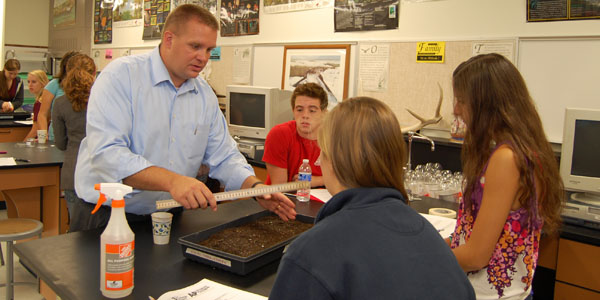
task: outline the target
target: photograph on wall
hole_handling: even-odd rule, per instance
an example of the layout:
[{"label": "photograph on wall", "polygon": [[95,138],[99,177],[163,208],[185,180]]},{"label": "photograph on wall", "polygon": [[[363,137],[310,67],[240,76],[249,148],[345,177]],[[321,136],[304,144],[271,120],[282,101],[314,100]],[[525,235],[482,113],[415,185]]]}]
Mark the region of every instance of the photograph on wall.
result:
[{"label": "photograph on wall", "polygon": [[527,0],[527,21],[530,22],[557,21],[566,20],[599,19],[600,17],[600,0]]},{"label": "photograph on wall", "polygon": [[115,27],[126,27],[139,26],[143,23],[142,16],[142,12],[143,0],[121,0],[119,1],[115,1],[113,9],[113,19]]},{"label": "photograph on wall", "polygon": [[325,7],[329,7],[333,4],[333,0],[263,0],[263,11],[266,13],[281,13],[286,12],[303,10],[316,9]]},{"label": "photograph on wall", "polygon": [[319,84],[327,93],[328,97],[328,109],[330,109],[347,97],[348,93],[349,60],[350,56],[350,45],[301,45],[297,46],[285,46],[284,51],[283,74],[282,89],[293,91],[299,85],[310,82]]},{"label": "photograph on wall", "polygon": [[221,30],[221,36],[225,37],[228,36],[255,35],[259,33],[259,0],[221,0],[220,18]]},{"label": "photograph on wall", "polygon": [[112,43],[112,6],[107,8],[102,6],[103,0],[95,0],[94,5],[94,44],[107,44]]},{"label": "photograph on wall", "polygon": [[219,15],[217,13],[217,7],[218,3],[217,0],[172,0],[172,8],[174,9],[178,6],[184,4],[193,4],[198,5],[210,11],[217,19],[218,20],[219,19]]},{"label": "photograph on wall", "polygon": [[53,7],[53,27],[60,27],[65,26],[74,25],[76,21],[76,0],[54,0]]},{"label": "photograph on wall", "polygon": [[369,1],[363,0],[335,0],[334,16],[335,32],[362,31],[398,29],[398,10],[399,9],[398,0]]},{"label": "photograph on wall", "polygon": [[144,18],[144,26],[142,40],[151,40],[160,39],[163,26],[170,11],[171,7],[171,0],[144,0],[143,12]]}]

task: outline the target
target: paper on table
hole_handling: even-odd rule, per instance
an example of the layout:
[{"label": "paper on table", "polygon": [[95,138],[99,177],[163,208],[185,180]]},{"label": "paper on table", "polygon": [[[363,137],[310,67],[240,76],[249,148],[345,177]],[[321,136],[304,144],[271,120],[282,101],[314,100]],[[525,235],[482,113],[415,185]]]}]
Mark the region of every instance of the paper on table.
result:
[{"label": "paper on table", "polygon": [[33,125],[33,120],[27,120],[25,121],[14,121],[14,123],[17,123],[27,125]]},{"label": "paper on table", "polygon": [[421,213],[421,215],[431,223],[438,231],[443,238],[447,238],[451,235],[455,228],[456,223],[456,219],[452,219],[444,217],[426,214]]},{"label": "paper on table", "polygon": [[327,189],[311,189],[311,198],[315,198],[320,201],[326,203],[332,196],[328,191]]},{"label": "paper on table", "polygon": [[16,162],[13,157],[0,157],[0,166],[7,166],[16,165]]},{"label": "paper on table", "polygon": [[195,284],[178,290],[168,292],[162,295],[158,300],[172,300],[170,299],[187,300],[199,299],[206,300],[234,300],[238,299],[251,300],[263,300],[268,298],[266,297],[251,293],[231,287],[206,279],[204,279]]}]

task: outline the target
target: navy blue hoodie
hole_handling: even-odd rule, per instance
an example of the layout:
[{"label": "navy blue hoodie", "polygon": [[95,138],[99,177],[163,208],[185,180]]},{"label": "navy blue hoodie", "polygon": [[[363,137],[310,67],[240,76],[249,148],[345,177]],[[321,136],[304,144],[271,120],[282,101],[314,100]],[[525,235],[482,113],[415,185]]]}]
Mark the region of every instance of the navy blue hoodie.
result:
[{"label": "navy blue hoodie", "polygon": [[319,211],[313,228],[299,236],[289,247],[280,264],[275,284],[270,295],[270,299],[345,299],[475,299],[473,288],[450,249],[433,226],[415,211],[404,203],[403,195],[397,190],[389,188],[352,188],[334,195]]}]

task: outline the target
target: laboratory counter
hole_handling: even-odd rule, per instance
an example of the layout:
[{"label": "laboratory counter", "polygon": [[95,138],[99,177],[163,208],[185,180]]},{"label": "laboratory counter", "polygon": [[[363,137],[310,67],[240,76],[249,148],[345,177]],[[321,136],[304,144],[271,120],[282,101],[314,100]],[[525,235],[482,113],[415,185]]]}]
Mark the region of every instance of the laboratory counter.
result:
[{"label": "laboratory counter", "polygon": [[23,141],[31,129],[32,125],[28,125],[14,122],[12,119],[0,119],[0,143],[9,142],[18,142]]},{"label": "laboratory counter", "polygon": [[[186,259],[182,253],[182,247],[176,242],[179,237],[207,229],[263,210],[254,200],[242,200],[219,205],[217,213],[207,210],[187,210],[174,216],[170,241],[168,245],[154,245],[152,239],[151,222],[131,223],[131,228],[136,233],[135,287],[132,294],[125,299],[146,299],[150,296],[157,298],[165,292],[189,286],[205,278],[240,289],[266,296],[268,296],[274,282],[279,262],[275,261],[244,276],[238,275]],[[97,299],[102,297],[99,288],[99,238],[102,229],[72,233],[21,243],[15,246],[15,252],[26,265],[35,273],[62,299]],[[413,202],[419,212],[427,212],[430,207],[456,206],[456,204],[429,198]],[[307,203],[296,203],[298,214],[315,216],[323,204],[314,200]]]}]

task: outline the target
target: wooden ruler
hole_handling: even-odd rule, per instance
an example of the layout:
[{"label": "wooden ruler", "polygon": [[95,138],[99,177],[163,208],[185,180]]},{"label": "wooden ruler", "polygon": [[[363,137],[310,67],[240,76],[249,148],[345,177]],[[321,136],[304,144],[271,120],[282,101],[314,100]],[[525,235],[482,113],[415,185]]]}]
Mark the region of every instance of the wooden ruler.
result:
[{"label": "wooden ruler", "polygon": [[[295,182],[291,182],[267,186],[223,192],[215,193],[213,194],[217,202],[257,196],[270,194],[278,192],[286,192],[309,188],[310,188],[310,182],[306,181],[297,181]],[[167,209],[181,206],[181,204],[171,198],[167,200],[160,200],[156,201],[156,209]]]}]

